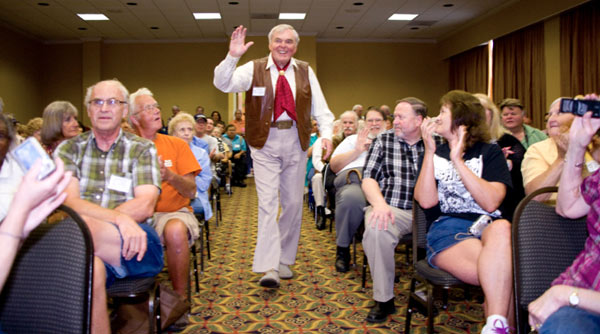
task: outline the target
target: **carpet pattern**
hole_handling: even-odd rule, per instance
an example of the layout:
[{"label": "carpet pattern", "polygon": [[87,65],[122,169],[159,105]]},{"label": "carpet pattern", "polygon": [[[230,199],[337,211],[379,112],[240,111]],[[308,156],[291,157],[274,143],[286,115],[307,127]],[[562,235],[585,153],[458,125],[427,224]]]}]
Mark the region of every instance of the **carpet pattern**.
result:
[{"label": "carpet pattern", "polygon": [[[363,251],[361,245],[356,246],[358,263],[347,273],[341,274],[336,272],[334,267],[335,249],[335,229],[332,234],[328,230],[318,231],[314,226],[314,216],[305,204],[304,215],[296,265],[291,267],[295,275],[292,280],[282,280],[280,289],[268,289],[258,286],[258,280],[261,276],[251,271],[256,235],[257,209],[257,197],[253,181],[250,177],[247,188],[235,188],[232,196],[222,195],[223,220],[217,228],[213,217],[210,222],[210,236],[211,261],[205,261],[205,271],[200,277],[200,291],[192,291],[193,303],[189,325],[182,333],[190,334],[211,333],[387,333],[404,332],[407,298],[411,274],[403,254],[397,254],[399,281],[395,286],[397,312],[382,324],[371,324],[364,321],[373,302],[370,277],[367,272],[367,287],[363,290],[361,283]],[[440,333],[478,333],[482,328],[483,310],[476,292],[473,299],[464,300],[462,289],[450,290],[450,300],[447,310],[441,310],[435,321],[435,330]],[[417,312],[412,319],[412,333],[426,333],[425,317]],[[161,278],[167,278],[163,272]]]}]

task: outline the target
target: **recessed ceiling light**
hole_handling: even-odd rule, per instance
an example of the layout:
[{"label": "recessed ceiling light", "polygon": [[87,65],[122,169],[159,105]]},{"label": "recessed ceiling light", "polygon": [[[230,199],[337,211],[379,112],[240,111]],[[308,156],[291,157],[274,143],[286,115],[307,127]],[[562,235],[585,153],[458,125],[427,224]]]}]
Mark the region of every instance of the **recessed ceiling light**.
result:
[{"label": "recessed ceiling light", "polygon": [[442,7],[452,7],[455,5],[451,3],[447,3],[442,5],[444,6]]},{"label": "recessed ceiling light", "polygon": [[409,29],[413,30],[417,30],[420,28],[418,27],[412,27]]},{"label": "recessed ceiling light", "polygon": [[137,6],[137,3],[135,2],[127,2],[126,4],[130,6]]},{"label": "recessed ceiling light", "polygon": [[156,26],[152,26],[152,27],[149,28],[153,30],[157,30],[160,28]]},{"label": "recessed ceiling light", "polygon": [[414,19],[414,18],[418,16],[418,14],[394,14],[387,19],[390,20],[409,21],[410,21]]},{"label": "recessed ceiling light", "polygon": [[342,26],[338,26],[335,28],[340,30],[345,28]]},{"label": "recessed ceiling light", "polygon": [[97,21],[108,20],[110,19],[103,14],[77,14],[80,18],[86,21]]},{"label": "recessed ceiling light", "polygon": [[354,2],[353,5],[356,6],[361,6],[365,4],[362,2]]},{"label": "recessed ceiling light", "polygon": [[279,15],[279,19],[284,20],[302,20],[305,18],[306,14],[307,13],[280,13]]},{"label": "recessed ceiling light", "polygon": [[227,3],[230,5],[237,5],[240,3],[236,1],[232,1]]},{"label": "recessed ceiling light", "polygon": [[49,3],[43,2],[39,2],[41,3],[37,3],[37,5],[42,6],[49,6]]},{"label": "recessed ceiling light", "polygon": [[79,27],[76,29],[83,31],[87,30],[87,28],[85,27]]},{"label": "recessed ceiling light", "polygon": [[195,19],[198,20],[206,20],[217,19],[221,19],[221,17],[220,13],[193,13]]}]

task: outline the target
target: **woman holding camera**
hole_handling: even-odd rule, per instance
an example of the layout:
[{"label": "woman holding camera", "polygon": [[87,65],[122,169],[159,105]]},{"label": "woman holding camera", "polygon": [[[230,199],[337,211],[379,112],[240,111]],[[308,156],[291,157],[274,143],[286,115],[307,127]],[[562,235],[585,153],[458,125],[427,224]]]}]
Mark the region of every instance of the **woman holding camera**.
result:
[{"label": "woman holding camera", "polygon": [[[421,129],[425,147],[422,167],[415,188],[415,198],[425,210],[438,206],[441,214],[431,226],[427,235],[427,259],[431,266],[448,272],[464,282],[474,285],[481,285],[485,295],[485,312],[487,319],[482,333],[509,333],[509,323],[507,318],[512,318],[512,273],[510,223],[501,218],[501,205],[508,188],[512,187],[510,174],[501,148],[496,144],[489,144],[490,136],[485,117],[485,111],[479,100],[470,93],[456,90],[448,93],[442,97],[440,114],[436,119],[424,121]],[[448,142],[436,148],[433,133],[441,135]],[[470,229],[476,221],[487,220],[493,221],[488,225],[483,224],[477,229],[483,233]]]},{"label": "woman holding camera", "polygon": [[[563,170],[560,179],[556,210],[560,215],[570,218],[577,218],[587,215],[587,226],[589,235],[585,243],[584,250],[578,255],[569,268],[553,281],[552,287],[529,305],[529,323],[533,328],[538,330],[540,334],[553,333],[584,333],[600,333],[600,169],[596,171],[588,177],[582,178],[582,168],[584,168],[584,157],[588,148],[588,144],[592,143],[592,155],[597,160],[600,147],[596,134],[600,126],[600,119],[591,117],[592,112],[588,112],[582,117],[575,117],[570,128],[568,149],[565,154]],[[598,99],[597,95],[587,95],[586,99]]]}]

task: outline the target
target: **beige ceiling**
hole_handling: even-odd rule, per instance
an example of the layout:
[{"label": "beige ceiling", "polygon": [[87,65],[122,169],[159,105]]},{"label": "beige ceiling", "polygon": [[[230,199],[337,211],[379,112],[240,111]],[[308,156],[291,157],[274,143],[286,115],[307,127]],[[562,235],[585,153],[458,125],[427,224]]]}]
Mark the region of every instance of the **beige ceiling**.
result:
[{"label": "beige ceiling", "polygon": [[[279,23],[290,23],[303,35],[314,35],[319,40],[360,41],[413,41],[435,42],[478,20],[514,2],[498,0],[14,0],[13,0],[0,0],[0,22],[44,41],[73,41],[100,38],[107,40],[145,41],[216,40],[225,38],[239,24],[249,27],[249,35],[265,35],[271,27]],[[104,13],[111,21],[86,22],[80,19],[75,13]],[[201,21],[193,19],[192,12],[220,12],[222,19]],[[305,20],[277,20],[279,12],[307,12]],[[414,21],[387,21],[388,17],[395,13],[419,14]],[[444,4],[454,4],[450,8]],[[40,6],[42,2],[49,5]],[[127,3],[138,3],[134,6]]]}]

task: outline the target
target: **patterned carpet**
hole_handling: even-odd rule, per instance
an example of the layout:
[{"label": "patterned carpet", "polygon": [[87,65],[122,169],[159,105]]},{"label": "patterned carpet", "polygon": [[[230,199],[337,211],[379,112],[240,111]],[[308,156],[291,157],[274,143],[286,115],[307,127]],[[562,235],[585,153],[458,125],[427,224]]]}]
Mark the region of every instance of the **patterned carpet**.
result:
[{"label": "patterned carpet", "polygon": [[[372,302],[371,281],[368,275],[366,289],[361,288],[362,262],[362,249],[359,243],[357,248],[358,264],[350,272],[342,274],[336,272],[333,264],[335,256],[335,231],[316,231],[312,214],[306,206],[296,265],[291,267],[296,276],[291,280],[283,280],[280,289],[265,289],[256,284],[261,275],[252,272],[251,268],[255,243],[257,214],[257,201],[253,178],[248,178],[248,188],[234,188],[233,196],[222,195],[223,219],[217,228],[213,217],[210,222],[211,239],[210,244],[211,260],[205,262],[205,271],[200,278],[200,291],[192,293],[193,303],[189,326],[182,332],[187,334],[210,333],[387,333],[404,331],[407,296],[411,273],[405,264],[398,269],[400,280],[396,285],[396,314],[383,324],[371,324],[364,321]],[[451,290],[449,307],[436,318],[435,328],[438,333],[478,333],[482,326],[483,312],[481,305],[474,300],[464,301],[462,290]],[[412,333],[426,333],[425,318],[417,313],[412,319]],[[405,259],[403,254],[398,254],[398,263],[403,263]]]}]

